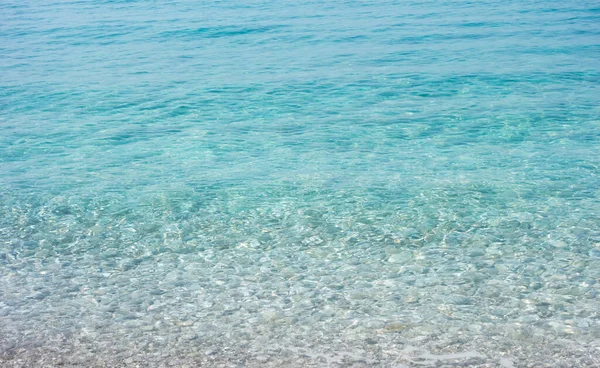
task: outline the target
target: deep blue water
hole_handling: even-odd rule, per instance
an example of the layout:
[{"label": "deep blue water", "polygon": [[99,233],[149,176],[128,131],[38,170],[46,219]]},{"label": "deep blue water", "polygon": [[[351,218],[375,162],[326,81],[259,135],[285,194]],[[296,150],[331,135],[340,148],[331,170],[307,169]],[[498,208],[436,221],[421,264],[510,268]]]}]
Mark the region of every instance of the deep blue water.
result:
[{"label": "deep blue water", "polygon": [[0,365],[7,366],[204,364],[208,366],[415,366],[428,365],[592,367],[600,364],[600,5],[594,1],[214,1],[4,1],[0,1]]}]

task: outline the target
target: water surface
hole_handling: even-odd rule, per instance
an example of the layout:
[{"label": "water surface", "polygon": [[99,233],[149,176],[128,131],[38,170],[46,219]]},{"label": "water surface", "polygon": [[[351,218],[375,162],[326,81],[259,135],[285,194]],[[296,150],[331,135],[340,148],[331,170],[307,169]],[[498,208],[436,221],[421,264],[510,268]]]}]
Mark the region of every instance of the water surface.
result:
[{"label": "water surface", "polygon": [[4,1],[0,2],[0,366],[166,366],[376,366],[587,367],[600,365],[600,6],[594,1],[303,1]]}]

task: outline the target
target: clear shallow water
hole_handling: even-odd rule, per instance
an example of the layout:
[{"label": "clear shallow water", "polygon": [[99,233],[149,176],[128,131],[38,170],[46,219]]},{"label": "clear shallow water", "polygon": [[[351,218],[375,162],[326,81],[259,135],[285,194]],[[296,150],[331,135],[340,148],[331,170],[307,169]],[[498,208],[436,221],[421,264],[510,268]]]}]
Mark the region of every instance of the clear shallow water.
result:
[{"label": "clear shallow water", "polygon": [[125,1],[40,3],[5,1],[0,4],[0,361],[3,366],[107,365],[310,366],[600,366],[600,76],[600,9],[596,2],[330,2],[157,2]]}]

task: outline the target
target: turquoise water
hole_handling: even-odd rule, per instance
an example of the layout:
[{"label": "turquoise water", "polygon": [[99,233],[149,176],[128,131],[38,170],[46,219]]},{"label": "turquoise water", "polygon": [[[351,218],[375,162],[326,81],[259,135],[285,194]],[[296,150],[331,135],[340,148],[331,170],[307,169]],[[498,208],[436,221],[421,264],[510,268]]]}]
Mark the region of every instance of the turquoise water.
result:
[{"label": "turquoise water", "polygon": [[217,366],[230,367],[371,366],[600,367],[600,8],[596,1],[304,1],[25,1],[3,0],[0,11],[0,366]]}]

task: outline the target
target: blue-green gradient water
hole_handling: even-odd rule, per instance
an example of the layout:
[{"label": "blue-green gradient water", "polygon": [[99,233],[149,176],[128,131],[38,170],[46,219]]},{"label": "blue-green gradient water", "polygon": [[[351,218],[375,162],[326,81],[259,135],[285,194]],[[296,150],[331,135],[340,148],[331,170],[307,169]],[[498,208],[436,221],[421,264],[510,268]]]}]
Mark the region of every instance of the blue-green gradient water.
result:
[{"label": "blue-green gradient water", "polygon": [[364,367],[469,366],[492,367],[600,367],[600,7],[596,1],[271,1],[65,1],[2,0],[0,10],[0,366],[81,366]]}]

